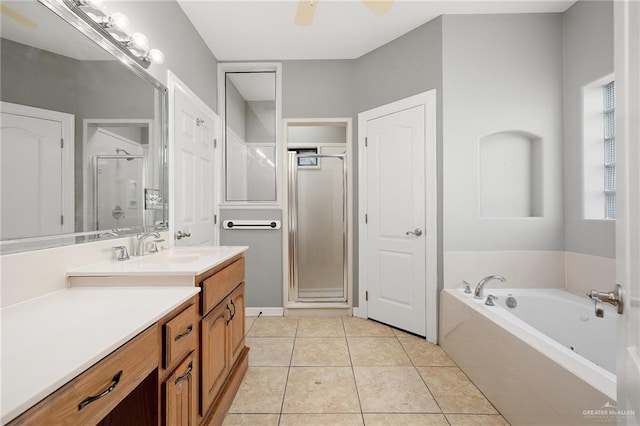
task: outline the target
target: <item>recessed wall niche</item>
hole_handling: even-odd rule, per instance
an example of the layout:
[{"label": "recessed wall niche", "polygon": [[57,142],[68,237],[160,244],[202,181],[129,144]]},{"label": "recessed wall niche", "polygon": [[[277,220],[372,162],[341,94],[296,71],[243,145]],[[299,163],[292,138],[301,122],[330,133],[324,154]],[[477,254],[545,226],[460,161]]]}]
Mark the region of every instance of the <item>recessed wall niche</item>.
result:
[{"label": "recessed wall niche", "polygon": [[479,207],[480,217],[487,218],[506,218],[543,217],[543,181],[542,140],[539,136],[523,131],[502,131],[479,138]]}]

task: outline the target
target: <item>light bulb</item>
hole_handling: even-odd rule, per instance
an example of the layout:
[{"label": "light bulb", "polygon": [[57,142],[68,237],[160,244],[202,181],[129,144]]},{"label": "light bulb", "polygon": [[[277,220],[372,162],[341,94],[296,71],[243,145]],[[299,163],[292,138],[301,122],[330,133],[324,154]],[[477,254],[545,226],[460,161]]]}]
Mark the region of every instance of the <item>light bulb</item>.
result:
[{"label": "light bulb", "polygon": [[147,37],[143,34],[141,33],[133,33],[135,34],[131,35],[130,40],[133,46],[134,47],[140,50],[145,51],[149,48],[149,41]]},{"label": "light bulb", "polygon": [[119,12],[114,12],[110,17],[110,23],[112,27],[124,33],[127,33],[129,28],[130,22],[129,18],[125,15]]},{"label": "light bulb", "polygon": [[165,57],[163,53],[160,50],[156,49],[151,49],[148,53],[147,55],[148,59],[154,63],[159,64],[160,64],[164,63]]}]

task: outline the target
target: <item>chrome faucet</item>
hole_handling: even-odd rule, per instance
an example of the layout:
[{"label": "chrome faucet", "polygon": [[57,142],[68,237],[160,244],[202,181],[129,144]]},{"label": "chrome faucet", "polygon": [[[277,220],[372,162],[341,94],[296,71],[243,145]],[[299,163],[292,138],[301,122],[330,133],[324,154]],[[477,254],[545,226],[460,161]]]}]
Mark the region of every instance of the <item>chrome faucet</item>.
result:
[{"label": "chrome faucet", "polygon": [[144,233],[138,236],[137,239],[133,255],[136,256],[144,256],[145,252],[144,247],[144,242],[147,238],[152,237],[157,238],[155,239],[160,239],[160,235],[158,232],[152,231],[154,232],[150,232]]},{"label": "chrome faucet", "polygon": [[504,282],[506,282],[506,280],[503,276],[499,275],[491,275],[485,277],[481,279],[477,285],[476,285],[474,293],[474,298],[478,299],[482,299],[483,295],[483,289],[486,284],[490,281],[495,279]]}]

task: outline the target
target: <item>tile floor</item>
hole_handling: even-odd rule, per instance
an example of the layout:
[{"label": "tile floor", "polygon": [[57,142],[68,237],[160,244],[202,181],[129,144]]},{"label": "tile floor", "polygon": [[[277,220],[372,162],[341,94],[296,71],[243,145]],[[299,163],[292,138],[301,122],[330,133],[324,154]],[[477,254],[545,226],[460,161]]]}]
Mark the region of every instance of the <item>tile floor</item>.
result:
[{"label": "tile floor", "polygon": [[375,322],[351,317],[333,318],[248,317],[247,322],[247,344],[250,348],[249,369],[225,419],[224,425],[325,425],[329,426],[348,425],[492,425],[509,425],[491,404],[439,346],[430,344],[423,339]]}]

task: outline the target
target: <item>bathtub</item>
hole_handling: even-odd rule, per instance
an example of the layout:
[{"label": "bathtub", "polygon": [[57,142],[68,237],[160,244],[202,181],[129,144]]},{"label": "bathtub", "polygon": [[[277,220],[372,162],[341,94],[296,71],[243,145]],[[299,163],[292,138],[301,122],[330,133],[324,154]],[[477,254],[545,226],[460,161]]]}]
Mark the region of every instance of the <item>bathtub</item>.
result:
[{"label": "bathtub", "polygon": [[[592,302],[588,298],[557,289],[506,289],[484,288],[484,296],[492,294],[498,297],[495,306],[485,306],[484,300],[477,300],[460,289],[444,289],[440,295],[440,343],[443,348],[512,425],[573,425],[615,423],[615,417],[609,418],[594,414],[604,407],[615,405],[616,393],[615,361],[616,355],[616,313],[613,307],[605,306],[605,318],[596,318]],[[506,300],[511,295],[518,304],[513,308],[507,307]]]}]

